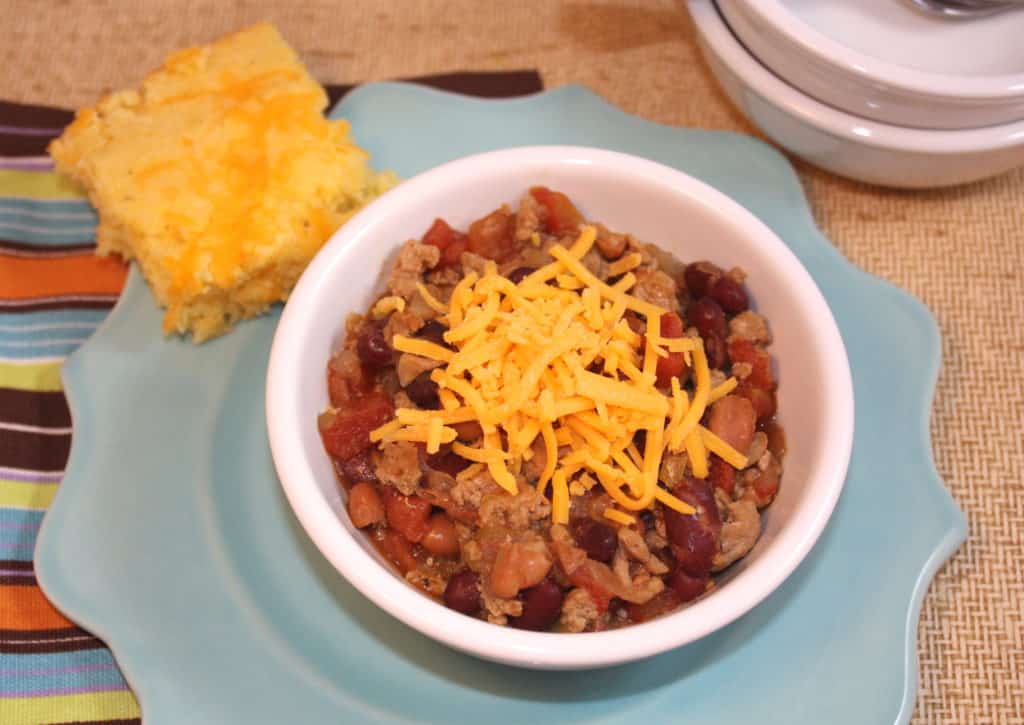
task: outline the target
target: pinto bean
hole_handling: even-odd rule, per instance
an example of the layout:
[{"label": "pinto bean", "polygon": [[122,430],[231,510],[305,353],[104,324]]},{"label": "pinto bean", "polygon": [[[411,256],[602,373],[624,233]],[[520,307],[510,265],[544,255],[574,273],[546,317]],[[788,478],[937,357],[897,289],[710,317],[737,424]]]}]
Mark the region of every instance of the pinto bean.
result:
[{"label": "pinto bean", "polygon": [[449,517],[442,513],[436,513],[429,518],[426,530],[420,543],[429,553],[439,556],[453,556],[459,552],[459,539],[454,525]]},{"label": "pinto bean", "polygon": [[542,541],[524,543],[514,542],[500,544],[490,576],[490,587],[498,597],[509,599],[515,597],[521,590],[538,584],[546,577],[552,566],[552,561],[547,548]]},{"label": "pinto bean", "polygon": [[385,519],[385,509],[384,504],[374,485],[366,482],[359,482],[349,492],[347,508],[351,521],[356,528],[363,528],[381,521]]},{"label": "pinto bean", "polygon": [[748,399],[737,395],[728,395],[714,403],[711,408],[708,421],[708,426],[711,431],[738,451],[744,453],[749,449],[756,426],[756,413],[753,405]]}]

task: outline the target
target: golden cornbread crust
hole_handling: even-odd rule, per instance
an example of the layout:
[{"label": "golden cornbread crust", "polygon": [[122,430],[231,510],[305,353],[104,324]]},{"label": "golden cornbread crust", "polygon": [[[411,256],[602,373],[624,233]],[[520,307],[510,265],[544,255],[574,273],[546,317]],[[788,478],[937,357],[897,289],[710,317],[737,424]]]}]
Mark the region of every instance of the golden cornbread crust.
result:
[{"label": "golden cornbread crust", "polygon": [[391,183],[390,176],[373,173],[367,163],[367,154],[349,139],[347,122],[325,120],[326,96],[273,26],[264,22],[209,44],[174,53],[135,90],[115,92],[77,113],[74,121],[48,148],[58,170],[82,185],[99,214],[97,253],[137,260],[159,304],[165,308],[164,333],[190,333],[196,343],[228,331],[238,320],[258,315],[275,302],[285,300],[307,263],[338,226]]}]

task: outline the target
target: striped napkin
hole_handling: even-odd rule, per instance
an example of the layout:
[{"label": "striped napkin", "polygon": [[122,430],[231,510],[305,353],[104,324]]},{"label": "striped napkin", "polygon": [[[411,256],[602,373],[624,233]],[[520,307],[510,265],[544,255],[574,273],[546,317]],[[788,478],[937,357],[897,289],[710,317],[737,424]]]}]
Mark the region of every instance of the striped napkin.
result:
[{"label": "striped napkin", "polygon": [[[71,443],[72,423],[59,376],[63,360],[89,337],[117,301],[128,267],[117,259],[101,259],[93,256],[96,216],[81,194],[54,174],[45,147],[73,117],[68,110],[0,102],[0,725],[36,725],[56,723],[140,723],[140,708],[105,644],[63,616],[45,597],[36,583],[32,558],[39,525],[60,484]],[[460,73],[417,78],[418,83],[481,97],[507,97],[541,91],[540,77],[532,70],[495,73]],[[327,91],[333,105],[352,86],[330,86]]]}]

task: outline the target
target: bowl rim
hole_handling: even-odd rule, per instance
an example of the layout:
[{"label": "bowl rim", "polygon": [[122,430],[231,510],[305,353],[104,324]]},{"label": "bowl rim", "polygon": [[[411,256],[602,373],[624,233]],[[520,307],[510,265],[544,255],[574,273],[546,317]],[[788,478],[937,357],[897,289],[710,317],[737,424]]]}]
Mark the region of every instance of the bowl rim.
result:
[{"label": "bowl rim", "polygon": [[[358,213],[331,237],[300,278],[283,312],[272,342],[266,385],[267,428],[274,465],[287,498],[306,533],[339,573],[366,597],[400,621],[445,644],[483,658],[520,666],[547,669],[583,669],[612,665],[651,656],[699,639],[739,618],[775,590],[805,558],[828,523],[844,484],[853,444],[854,406],[852,379],[843,341],[826,301],[803,265],[775,233],[737,202],[696,178],[653,161],[612,151],[577,146],[524,146],[472,155],[436,167],[403,182]],[[711,209],[740,232],[770,247],[784,278],[792,280],[800,304],[808,306],[807,320],[820,343],[824,366],[836,375],[827,390],[830,400],[821,447],[832,452],[822,460],[815,481],[821,495],[797,507],[794,515],[808,525],[802,530],[784,527],[772,546],[779,545],[771,561],[761,560],[730,581],[730,587],[681,611],[645,623],[598,633],[538,633],[500,627],[454,612],[419,592],[377,562],[352,535],[327,502],[304,455],[299,431],[316,419],[316,411],[297,412],[295,401],[304,353],[320,298],[334,266],[374,239],[374,232],[407,203],[415,204],[421,189],[458,182],[461,178],[535,165],[545,167],[586,164],[600,172],[656,183]]]},{"label": "bowl rim", "polygon": [[916,152],[947,156],[955,156],[965,153],[1003,149],[1024,143],[1024,120],[982,127],[962,129],[925,129],[888,124],[845,112],[823,103],[790,85],[773,73],[748,51],[725,20],[714,0],[687,0],[689,9],[700,36],[714,52],[750,89],[772,106],[779,108],[809,125],[834,136],[854,143],[897,152]]},{"label": "bowl rim", "polygon": [[[933,100],[964,100],[980,102],[988,101],[995,105],[1016,103],[1024,99],[1024,73],[999,74],[979,77],[931,72],[902,66],[858,51],[833,39],[802,19],[780,0],[734,0],[737,6],[755,15],[759,22],[773,29],[777,37],[795,45],[827,66],[836,68],[861,81],[884,87],[889,91],[898,91]],[[957,88],[955,95],[948,92],[951,87]]]}]

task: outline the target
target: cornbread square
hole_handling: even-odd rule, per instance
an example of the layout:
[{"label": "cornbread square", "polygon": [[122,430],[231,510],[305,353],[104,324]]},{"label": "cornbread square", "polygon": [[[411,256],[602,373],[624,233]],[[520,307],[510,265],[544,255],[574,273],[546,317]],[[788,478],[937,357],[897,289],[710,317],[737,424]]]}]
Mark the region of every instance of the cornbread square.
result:
[{"label": "cornbread square", "polygon": [[207,45],[175,52],[136,89],[110,93],[93,108],[84,108],[49,149],[58,170],[82,185],[99,214],[97,253],[137,260],[159,304],[165,308],[164,333],[190,333],[197,343],[229,330],[238,320],[261,314],[273,302],[285,300],[303,269],[329,236],[355,211],[391,183],[390,177],[370,170],[367,154],[350,140],[348,123],[323,118],[328,99],[272,25],[264,22]]}]

